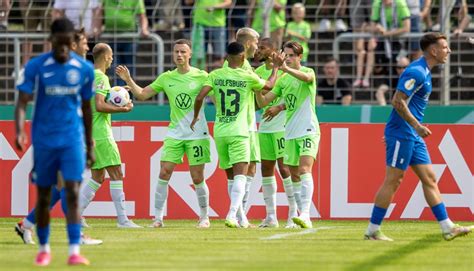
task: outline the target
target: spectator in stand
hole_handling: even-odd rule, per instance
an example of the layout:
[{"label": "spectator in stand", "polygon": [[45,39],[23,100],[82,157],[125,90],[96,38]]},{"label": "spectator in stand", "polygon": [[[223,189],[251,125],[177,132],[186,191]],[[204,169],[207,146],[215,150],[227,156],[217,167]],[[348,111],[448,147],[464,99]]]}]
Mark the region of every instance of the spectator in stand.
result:
[{"label": "spectator in stand", "polygon": [[305,8],[303,4],[299,3],[295,3],[292,7],[291,11],[292,21],[287,24],[286,29],[286,39],[289,40],[298,42],[303,48],[303,56],[301,62],[302,66],[306,66],[308,60],[309,50],[308,42],[311,37],[311,27],[309,23],[305,21]]},{"label": "spectator in stand", "polygon": [[[420,0],[406,0],[410,13],[410,33],[422,33],[421,20],[421,14],[422,10],[420,4]],[[422,53],[419,41],[419,38],[410,38],[408,43],[409,45],[408,50],[413,60],[418,58],[422,56]],[[430,4],[429,0],[424,2],[424,4]],[[425,8],[422,9],[425,10]]]},{"label": "spectator in stand", "polygon": [[227,43],[225,26],[226,26],[226,9],[232,5],[232,0],[196,0],[193,11],[193,26],[191,36],[193,52],[193,56],[191,60],[191,65],[201,69],[205,69],[207,43],[212,44],[212,66],[217,67],[221,67],[224,61],[226,45]]},{"label": "spectator in stand", "polygon": [[432,25],[431,12],[431,8],[432,0],[420,0],[421,11],[420,16],[421,20],[424,24],[425,25],[425,29],[423,31],[427,29],[431,29]]},{"label": "spectator in stand", "polygon": [[335,11],[334,15],[336,19],[335,24],[335,30],[338,32],[344,32],[348,30],[347,26],[343,19],[346,14],[347,4],[347,0],[321,0],[319,6],[321,7],[320,12],[320,16],[324,18],[320,20],[319,27],[319,32],[328,32],[331,27],[331,21],[328,19],[329,15],[329,7],[335,7]]},{"label": "spectator in stand", "polygon": [[[52,19],[54,20],[60,18],[65,17],[72,21],[76,30],[84,29],[88,42],[88,47],[93,48],[102,31],[102,8],[100,0],[91,0],[87,1],[79,0],[55,0],[52,13]],[[87,59],[92,61],[92,55]]]},{"label": "spectator in stand", "polygon": [[6,31],[8,27],[8,18],[11,7],[11,0],[0,0],[0,31]]},{"label": "spectator in stand", "polygon": [[[30,32],[48,32],[51,21],[51,19],[48,12],[49,8],[50,0],[34,0],[30,1],[26,0],[20,0],[19,4],[22,14],[24,25],[25,31]],[[32,55],[33,45],[27,38],[23,44],[23,67],[28,62]],[[47,40],[44,40],[43,45],[43,51],[49,51],[51,46]]]},{"label": "spectator in stand", "polygon": [[[457,25],[455,29],[453,30],[453,34],[456,36],[463,33],[466,28],[468,27],[470,22],[472,18],[468,13],[468,9],[467,0],[456,0],[455,6],[453,10],[457,10],[457,16],[455,16],[457,19]],[[441,17],[441,8],[440,10],[437,19],[437,24],[436,24],[432,27],[432,31],[440,31],[441,27],[440,25]]]},{"label": "spectator in stand", "polygon": [[[283,40],[284,30],[286,23],[286,8],[287,0],[274,0],[272,9],[270,10],[269,17],[270,37],[274,44],[273,43],[274,48],[280,48]],[[248,11],[249,11],[249,18],[253,18],[252,23],[252,28],[262,35],[263,35],[264,22],[263,18],[264,12],[264,5],[266,1],[262,0],[251,0]]]},{"label": "spectator in stand", "polygon": [[[369,80],[373,67],[375,59],[374,51],[376,46],[376,40],[372,38],[367,41],[367,46],[365,40],[361,38],[355,40],[356,55],[357,59],[356,74],[356,79],[353,85],[355,87],[369,87],[370,85]],[[354,33],[360,33],[365,32],[368,27],[369,20],[371,13],[371,0],[352,0],[351,3],[352,10],[351,15],[351,23]]]},{"label": "spectator in stand", "polygon": [[410,60],[406,57],[401,57],[397,62],[397,64],[395,68],[396,74],[391,78],[385,78],[383,83],[382,83],[378,86],[375,94],[378,105],[382,105],[383,106],[387,105],[387,96],[391,97],[394,92],[395,92],[397,84],[398,84],[398,78],[410,63]]},{"label": "spectator in stand", "polygon": [[350,105],[352,100],[352,90],[349,82],[339,77],[340,70],[338,61],[334,58],[330,58],[325,62],[323,70],[324,72],[324,79],[319,80],[317,84],[318,88],[316,100],[318,105],[325,104],[333,104]]},{"label": "spectator in stand", "polygon": [[406,0],[375,0],[372,5],[371,23],[368,29],[375,34],[379,35],[382,39],[378,41],[375,51],[377,52],[383,52],[382,54],[377,56],[386,59],[382,62],[393,63],[402,47],[399,41],[394,39],[410,31],[410,14]]},{"label": "spectator in stand", "polygon": [[[105,28],[105,32],[113,33],[115,34],[119,33],[136,32],[137,28],[136,18],[138,18],[140,26],[140,34],[144,37],[149,36],[148,21],[145,11],[144,2],[143,0],[123,0],[119,1],[115,0],[103,0],[103,4]],[[114,57],[114,67],[119,63],[125,65],[129,68],[134,77],[135,71],[134,56],[136,52],[136,43],[121,38],[118,42],[115,38],[113,42],[109,43],[116,57]],[[114,85],[125,83],[121,80],[116,78],[114,84]]]},{"label": "spectator in stand", "polygon": [[179,31],[185,28],[181,2],[174,0],[162,0],[159,4],[158,15],[159,13],[159,21],[154,25],[153,30],[164,30]]},{"label": "spectator in stand", "polygon": [[235,41],[236,38],[235,35],[238,29],[243,28],[247,26],[246,24],[248,20],[247,15],[249,0],[236,0],[233,8],[230,12],[229,10],[230,18],[230,24],[228,28],[229,37],[229,41]]}]

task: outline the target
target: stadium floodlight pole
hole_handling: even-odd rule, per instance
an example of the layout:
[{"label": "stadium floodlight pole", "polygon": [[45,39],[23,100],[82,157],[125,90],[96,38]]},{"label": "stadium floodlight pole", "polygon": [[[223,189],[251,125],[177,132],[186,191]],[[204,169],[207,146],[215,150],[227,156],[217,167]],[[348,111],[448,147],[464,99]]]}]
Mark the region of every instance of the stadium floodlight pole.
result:
[{"label": "stadium floodlight pole", "polygon": [[266,0],[264,1],[263,18],[263,33],[263,37],[270,37],[270,14],[273,8],[274,4],[274,0]]},{"label": "stadium floodlight pole", "polygon": [[[447,62],[443,66],[441,73],[441,86],[440,101],[441,105],[450,105],[450,69],[451,59],[449,56]],[[441,32],[446,36],[448,44],[450,44],[450,15],[456,1],[448,0],[442,0],[441,3],[442,18],[441,23]]]}]

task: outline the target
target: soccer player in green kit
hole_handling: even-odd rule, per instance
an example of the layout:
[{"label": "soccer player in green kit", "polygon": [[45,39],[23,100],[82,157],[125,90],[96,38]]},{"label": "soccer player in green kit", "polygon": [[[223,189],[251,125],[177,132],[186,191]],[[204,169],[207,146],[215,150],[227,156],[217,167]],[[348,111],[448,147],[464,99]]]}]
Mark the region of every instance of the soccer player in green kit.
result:
[{"label": "soccer player in green kit", "polygon": [[275,66],[270,77],[267,82],[260,78],[254,73],[241,68],[246,59],[245,48],[241,43],[233,42],[227,46],[227,58],[228,66],[212,71],[196,99],[194,106],[194,118],[191,124],[191,129],[195,130],[200,117],[201,108],[205,97],[212,91],[216,101],[216,118],[214,126],[214,136],[219,158],[219,167],[226,170],[227,178],[233,181],[230,194],[231,202],[228,214],[226,218],[225,225],[231,228],[244,227],[248,227],[249,223],[244,212],[240,224],[237,220],[237,211],[241,208],[247,180],[246,175],[250,158],[250,137],[248,117],[248,108],[253,101],[250,97],[249,92],[272,88],[275,83],[279,64]]},{"label": "soccer player in green kit", "polygon": [[[281,111],[284,109],[284,100],[281,98],[273,101],[262,109],[263,117],[259,127],[258,133],[260,145],[261,157],[262,185],[262,190],[266,208],[266,218],[258,227],[279,227],[276,212],[276,203],[277,185],[275,175],[275,166],[278,161],[278,169],[283,180],[283,184],[289,205],[289,209],[288,220],[286,228],[293,228],[297,226],[291,219],[297,215],[297,210],[296,203],[293,192],[293,187],[288,166],[283,163],[285,140],[284,136],[285,132],[285,113]],[[259,41],[258,50],[254,56],[260,61],[265,62],[254,71],[263,79],[267,79],[271,74],[273,67],[271,56],[276,51],[270,38],[265,38]],[[279,70],[278,77],[283,76],[283,71]]]},{"label": "soccer player in green kit", "polygon": [[206,72],[190,66],[189,62],[192,54],[192,46],[189,40],[181,39],[174,42],[173,59],[177,69],[162,74],[149,86],[142,88],[133,81],[126,66],[118,66],[115,71],[127,84],[136,98],[140,100],[146,100],[162,91],[166,93],[170,102],[171,112],[171,120],[165,140],[160,165],[160,172],[155,194],[155,219],[151,226],[157,228],[164,227],[163,219],[164,209],[168,195],[168,184],[175,166],[183,162],[182,158],[186,153],[190,167],[190,172],[194,185],[200,208],[200,215],[197,228],[210,228],[209,215],[209,190],[204,179],[204,164],[210,162],[210,142],[208,128],[203,109],[199,113],[200,120],[196,125],[194,131],[190,129],[189,125],[193,119],[193,102],[201,89],[208,76]]},{"label": "soccer player in green kit", "polygon": [[104,182],[105,176],[105,171],[107,171],[110,177],[110,194],[117,213],[118,228],[141,228],[128,219],[125,209],[125,195],[123,191],[123,175],[121,167],[121,163],[120,154],[112,133],[111,118],[111,113],[128,112],[132,110],[133,106],[131,102],[122,108],[106,103],[106,97],[110,89],[109,77],[104,73],[110,67],[113,60],[113,52],[109,45],[103,43],[99,43],[93,47],[94,67],[95,67],[94,76],[94,87],[96,93],[92,103],[93,113],[93,138],[95,142],[94,151],[96,160],[91,169],[92,177],[81,187],[80,200],[80,207],[81,213],[86,209],[94,197],[96,192]]},{"label": "soccer player in green kit", "polygon": [[294,194],[300,213],[299,217],[294,217],[293,221],[302,228],[311,228],[312,224],[310,218],[310,209],[314,187],[312,176],[312,167],[317,155],[320,137],[319,123],[315,111],[316,85],[316,77],[313,69],[305,67],[300,64],[302,58],[303,48],[298,42],[290,41],[283,46],[285,52],[279,57],[284,57],[286,61],[282,64],[281,68],[286,74],[281,77],[271,92],[264,95],[256,91],[256,97],[258,105],[262,107],[267,105],[277,97],[283,97],[285,101],[286,112],[285,133],[285,150],[284,163],[289,166],[293,183]]},{"label": "soccer player in green kit", "polygon": [[[246,212],[250,188],[256,172],[256,163],[260,161],[260,155],[259,140],[257,132],[255,101],[255,96],[253,91],[248,92],[249,98],[248,117],[250,140],[250,161],[246,175],[247,182],[245,188],[245,194],[243,200],[242,208],[238,210],[237,216],[239,223],[242,222],[242,214]],[[236,41],[244,46],[245,59],[241,66],[241,68],[250,72],[255,72],[247,59],[253,58],[258,48],[259,34],[252,28],[245,27],[239,29],[236,34]],[[232,188],[234,180],[230,179],[228,181],[228,192],[230,197],[231,186]],[[225,61],[223,67],[227,67],[229,62]]]}]

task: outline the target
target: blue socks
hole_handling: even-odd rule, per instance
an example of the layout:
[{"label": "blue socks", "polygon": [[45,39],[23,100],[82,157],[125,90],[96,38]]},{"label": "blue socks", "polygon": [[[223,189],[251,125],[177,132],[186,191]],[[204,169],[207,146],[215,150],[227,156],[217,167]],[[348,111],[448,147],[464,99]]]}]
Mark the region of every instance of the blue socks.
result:
[{"label": "blue socks", "polygon": [[70,246],[71,245],[78,245],[80,242],[81,228],[81,224],[79,223],[77,224],[67,224],[67,229],[69,241]]},{"label": "blue socks", "polygon": [[66,193],[65,188],[62,188],[60,192],[61,203],[61,207],[64,215],[66,216],[67,212],[67,204]]},{"label": "blue socks", "polygon": [[382,222],[384,218],[387,211],[387,209],[381,208],[374,205],[374,206],[371,217],[370,222],[373,224],[380,225]]},{"label": "blue socks", "polygon": [[[60,199],[60,193],[55,186],[54,188],[53,186],[51,193],[51,200],[49,208],[52,209],[55,205]],[[35,209],[36,208],[33,208],[26,218],[29,221],[33,224],[36,224]]]},{"label": "blue socks", "polygon": [[50,227],[49,223],[47,226],[42,228],[38,227],[36,228],[37,232],[37,234],[39,242],[40,245],[44,245],[49,243]]},{"label": "blue socks", "polygon": [[443,204],[445,203],[441,203],[435,206],[431,207],[431,209],[437,220],[438,221],[442,221],[448,219],[448,217],[445,205]]}]

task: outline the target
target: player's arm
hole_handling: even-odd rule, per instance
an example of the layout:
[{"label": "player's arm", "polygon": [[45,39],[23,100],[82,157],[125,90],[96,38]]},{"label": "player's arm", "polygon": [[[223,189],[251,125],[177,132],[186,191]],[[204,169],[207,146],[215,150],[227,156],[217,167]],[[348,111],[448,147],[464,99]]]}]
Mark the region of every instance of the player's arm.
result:
[{"label": "player's arm", "polygon": [[421,137],[425,137],[429,135],[431,135],[432,132],[426,127],[420,124],[418,121],[409,110],[407,101],[409,97],[408,96],[408,95],[398,90],[397,90],[392,100],[392,104],[394,108],[397,112],[408,124],[412,126]]},{"label": "player's arm", "polygon": [[232,4],[232,0],[225,0],[220,3],[213,6],[210,8],[217,9],[224,9],[229,8]]},{"label": "player's arm", "polygon": [[122,107],[115,106],[110,104],[105,101],[105,96],[99,93],[98,92],[95,96],[96,111],[98,112],[105,113],[114,113],[127,112],[131,111],[133,107],[133,103],[131,101],[126,105]]},{"label": "player's arm", "polygon": [[273,101],[276,97],[276,96],[273,92],[269,92],[264,95],[261,91],[255,91],[255,96],[257,103],[258,107],[262,108],[264,107]]},{"label": "player's arm", "polygon": [[277,66],[272,68],[272,73],[268,79],[267,80],[263,88],[261,89],[267,90],[271,90],[274,86],[277,79],[279,67]]},{"label": "player's arm", "polygon": [[150,86],[143,88],[137,85],[134,80],[133,80],[127,67],[123,65],[119,65],[116,69],[116,73],[120,78],[126,82],[133,94],[136,99],[141,100],[146,100],[152,97],[157,94]]},{"label": "player's arm", "polygon": [[288,67],[284,62],[281,67],[281,70],[304,82],[309,83],[315,81],[315,74],[313,73],[308,73],[295,69]]},{"label": "player's arm", "polygon": [[281,112],[281,111],[286,110],[286,105],[283,103],[281,104],[269,107],[264,113],[262,117],[265,121],[270,121]]},{"label": "player's arm", "polygon": [[16,135],[16,139],[15,143],[18,150],[23,151],[26,143],[27,143],[27,136],[24,130],[25,117],[26,113],[26,108],[29,101],[32,100],[33,95],[31,94],[25,93],[20,91],[15,109],[15,121]]},{"label": "player's arm", "polygon": [[409,33],[410,31],[411,21],[410,23],[410,18],[403,19],[401,27],[391,30],[389,30],[383,33],[383,36],[388,37],[397,36],[401,35],[405,33]]},{"label": "player's arm", "polygon": [[87,152],[86,151],[87,157],[87,166],[90,167],[93,163],[95,160],[95,158],[92,150],[93,146],[92,131],[92,112],[90,100],[82,100],[82,104],[83,122],[85,130],[84,129],[85,135],[85,140]]},{"label": "player's arm", "polygon": [[199,120],[199,113],[203,104],[205,98],[212,89],[212,87],[210,86],[204,85],[206,86],[203,86],[200,92],[197,96],[194,103],[194,115],[193,120],[190,126],[190,127],[194,132],[194,127],[195,123]]}]

